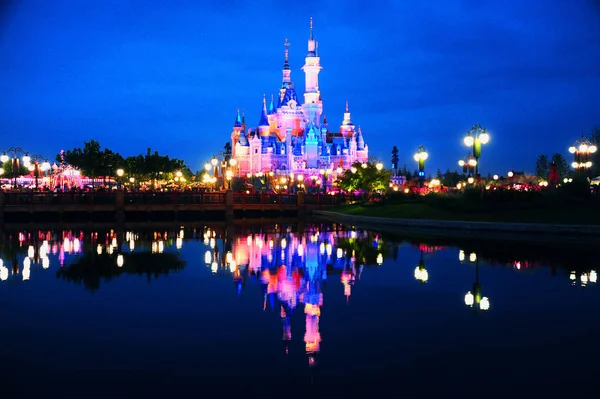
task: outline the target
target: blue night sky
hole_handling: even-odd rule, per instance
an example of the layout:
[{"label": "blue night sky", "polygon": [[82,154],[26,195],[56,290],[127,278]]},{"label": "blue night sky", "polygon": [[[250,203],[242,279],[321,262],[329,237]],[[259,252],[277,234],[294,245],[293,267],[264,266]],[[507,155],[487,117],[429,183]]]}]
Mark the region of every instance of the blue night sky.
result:
[{"label": "blue night sky", "polygon": [[330,129],[337,131],[347,99],[354,123],[361,126],[371,154],[389,163],[392,144],[400,147],[400,163],[415,167],[412,155],[421,143],[430,153],[427,170],[457,168],[457,160],[467,154],[461,139],[474,122],[486,127],[493,138],[483,150],[482,173],[504,173],[510,168],[533,171],[537,154],[561,152],[568,156],[567,148],[580,135],[600,123],[600,2],[596,0],[456,1],[271,1],[251,2],[233,0],[201,1],[52,0],[0,0],[0,151],[14,145],[52,158],[62,149],[80,147],[90,138],[125,156],[145,153],[147,147],[185,160],[196,170],[229,140],[237,108],[245,110],[248,127],[258,125],[263,94],[276,93],[281,84],[284,38],[289,37],[292,78],[299,92],[304,92],[304,75],[301,70],[306,52],[309,18],[312,14],[323,67],[320,77],[320,88]]}]

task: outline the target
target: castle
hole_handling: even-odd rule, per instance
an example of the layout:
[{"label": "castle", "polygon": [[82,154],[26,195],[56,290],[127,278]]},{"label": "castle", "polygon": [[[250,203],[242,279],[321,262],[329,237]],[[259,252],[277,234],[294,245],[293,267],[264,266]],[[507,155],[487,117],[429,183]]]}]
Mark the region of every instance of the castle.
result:
[{"label": "castle", "polygon": [[292,81],[289,60],[289,41],[285,40],[285,58],[282,71],[282,83],[275,101],[272,95],[269,107],[264,96],[257,128],[246,129],[245,118],[238,112],[231,136],[232,156],[236,161],[238,176],[244,176],[260,173],[305,175],[306,179],[319,174],[331,177],[336,173],[349,169],[354,162],[368,162],[368,147],[365,143],[360,127],[356,129],[351,117],[347,102],[339,132],[329,131],[327,119],[323,114],[323,106],[318,79],[321,69],[318,44],[314,37],[311,16],[308,49],[303,68],[305,76],[305,90],[303,102],[300,102]]}]

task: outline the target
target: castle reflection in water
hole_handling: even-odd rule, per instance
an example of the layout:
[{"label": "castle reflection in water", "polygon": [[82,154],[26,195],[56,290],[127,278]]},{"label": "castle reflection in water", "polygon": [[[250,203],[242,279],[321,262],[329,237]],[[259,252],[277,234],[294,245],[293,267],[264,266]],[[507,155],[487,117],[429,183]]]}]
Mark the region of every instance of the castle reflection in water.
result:
[{"label": "castle reflection in water", "polygon": [[[241,294],[248,280],[257,280],[263,292],[262,308],[273,307],[281,317],[283,329],[282,337],[287,349],[292,338],[291,318],[298,313],[305,317],[304,343],[309,365],[316,364],[316,354],[320,351],[321,337],[319,327],[325,281],[332,280],[342,283],[344,296],[349,301],[353,286],[360,278],[364,267],[381,265],[393,252],[394,259],[402,242],[386,243],[378,233],[344,228],[338,225],[312,225],[299,231],[293,231],[291,227],[275,225],[269,228],[234,233],[226,228],[182,228],[178,231],[93,231],[56,230],[4,233],[0,238],[0,283],[23,282],[32,279],[32,275],[55,266],[59,276],[66,280],[82,283],[89,289],[98,289],[100,281],[126,273],[158,276],[182,269],[184,264],[178,253],[185,242],[203,240],[202,253],[191,255],[199,259],[203,257],[204,264],[214,274],[231,276],[234,281],[237,293]],[[490,299],[483,296],[478,274],[479,256],[471,249],[459,249],[458,262],[475,266],[475,283],[465,296],[465,306],[486,311],[490,309]],[[406,271],[413,274],[416,282],[427,283],[429,276],[425,261],[437,251],[446,250],[444,246],[410,243],[420,254],[416,269]],[[570,270],[567,275],[573,285],[584,286],[597,281],[595,270]],[[529,259],[501,259],[500,263],[519,271],[541,265]],[[493,265],[494,259],[483,255],[481,260]]]}]

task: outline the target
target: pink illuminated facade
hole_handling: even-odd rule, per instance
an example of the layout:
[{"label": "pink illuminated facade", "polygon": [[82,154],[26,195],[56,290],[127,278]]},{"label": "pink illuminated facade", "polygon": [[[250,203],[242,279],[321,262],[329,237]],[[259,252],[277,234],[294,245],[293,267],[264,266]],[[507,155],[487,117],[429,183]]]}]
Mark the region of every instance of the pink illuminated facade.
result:
[{"label": "pink illuminated facade", "polygon": [[240,176],[272,172],[276,174],[302,174],[307,177],[328,171],[327,175],[331,177],[342,170],[349,169],[354,162],[366,162],[368,158],[368,147],[365,143],[360,127],[356,128],[351,118],[347,101],[342,121],[338,132],[330,131],[324,114],[318,78],[321,68],[318,44],[314,37],[311,17],[307,53],[303,70],[305,77],[305,92],[302,99],[298,97],[291,76],[291,70],[289,62],[289,41],[285,41],[285,59],[282,72],[282,83],[277,95],[271,97],[270,104],[267,108],[267,100],[264,96],[258,127],[246,129],[245,117],[238,112],[231,136],[232,148],[232,156],[236,159]]}]

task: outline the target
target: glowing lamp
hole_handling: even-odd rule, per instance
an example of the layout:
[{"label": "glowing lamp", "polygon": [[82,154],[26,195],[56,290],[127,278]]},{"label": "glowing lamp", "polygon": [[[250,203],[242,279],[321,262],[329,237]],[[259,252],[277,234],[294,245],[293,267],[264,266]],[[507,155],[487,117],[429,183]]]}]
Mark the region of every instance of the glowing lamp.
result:
[{"label": "glowing lamp", "polygon": [[576,162],[574,162],[570,165],[574,168],[576,168],[580,165]]},{"label": "glowing lamp", "polygon": [[22,160],[23,158],[23,162],[26,166],[27,165],[30,163],[31,159],[31,158],[27,153],[23,156]]},{"label": "glowing lamp", "polygon": [[579,148],[579,152],[587,152],[588,148],[589,147],[585,144],[580,144]]},{"label": "glowing lamp", "polygon": [[33,172],[35,170],[35,166],[31,164],[29,164],[28,167],[27,167],[30,172]]},{"label": "glowing lamp", "polygon": [[462,183],[458,183],[456,186],[456,188],[460,190],[462,187]]},{"label": "glowing lamp", "polygon": [[217,166],[218,162],[219,161],[215,158],[214,157],[211,161],[212,166]]},{"label": "glowing lamp", "polygon": [[2,157],[1,155],[0,157],[0,161],[4,162],[3,163],[8,161],[9,159],[9,158],[6,153],[3,153]]},{"label": "glowing lamp", "polygon": [[4,169],[2,168],[0,168],[0,175],[3,175],[4,173]]},{"label": "glowing lamp", "polygon": [[124,263],[124,258],[122,254],[118,254],[117,257],[116,262],[118,267],[122,267]]},{"label": "glowing lamp", "polygon": [[117,169],[116,174],[118,175],[116,176],[122,177],[124,173],[124,170],[122,169]]},{"label": "glowing lamp", "polygon": [[576,147],[572,146],[569,148],[569,152],[573,154],[576,152]]},{"label": "glowing lamp", "polygon": [[351,171],[353,174],[357,172],[357,168],[353,166],[351,167]]},{"label": "glowing lamp", "polygon": [[383,164],[380,162],[376,164],[376,167],[378,171],[382,170],[383,168]]},{"label": "glowing lamp", "polygon": [[463,161],[462,159],[458,161],[458,165],[462,167],[465,165],[464,159]]},{"label": "glowing lamp", "polygon": [[489,300],[487,297],[483,297],[480,302],[479,307],[481,310],[486,311],[489,309],[490,305]]},{"label": "glowing lamp", "polygon": [[485,132],[483,132],[483,133],[479,135],[479,140],[481,143],[482,144],[487,144],[489,142],[490,138],[489,134]]},{"label": "glowing lamp", "polygon": [[597,147],[594,145],[592,145],[588,147],[588,151],[591,153],[595,153],[597,151]]},{"label": "glowing lamp", "polygon": [[471,253],[469,256],[469,261],[471,262],[475,262],[477,260],[477,256],[476,253]]},{"label": "glowing lamp", "polygon": [[233,158],[229,161],[230,166],[236,166],[237,164],[237,160]]},{"label": "glowing lamp", "polygon": [[469,135],[464,138],[464,144],[469,147],[473,145],[474,141],[473,137]]},{"label": "glowing lamp", "polygon": [[341,167],[337,167],[336,171],[338,174],[342,173],[343,169]]},{"label": "glowing lamp", "polygon": [[493,177],[494,180],[498,180],[499,178],[500,177],[496,174],[494,174]]},{"label": "glowing lamp", "polygon": [[465,305],[472,307],[474,303],[474,295],[469,291],[468,291],[464,299]]},{"label": "glowing lamp", "polygon": [[469,184],[473,184],[474,182],[474,178],[472,177],[468,177],[468,180],[467,180]]},{"label": "glowing lamp", "polygon": [[508,175],[509,178],[512,178],[514,176],[514,172],[513,171],[509,171],[507,175]]}]

